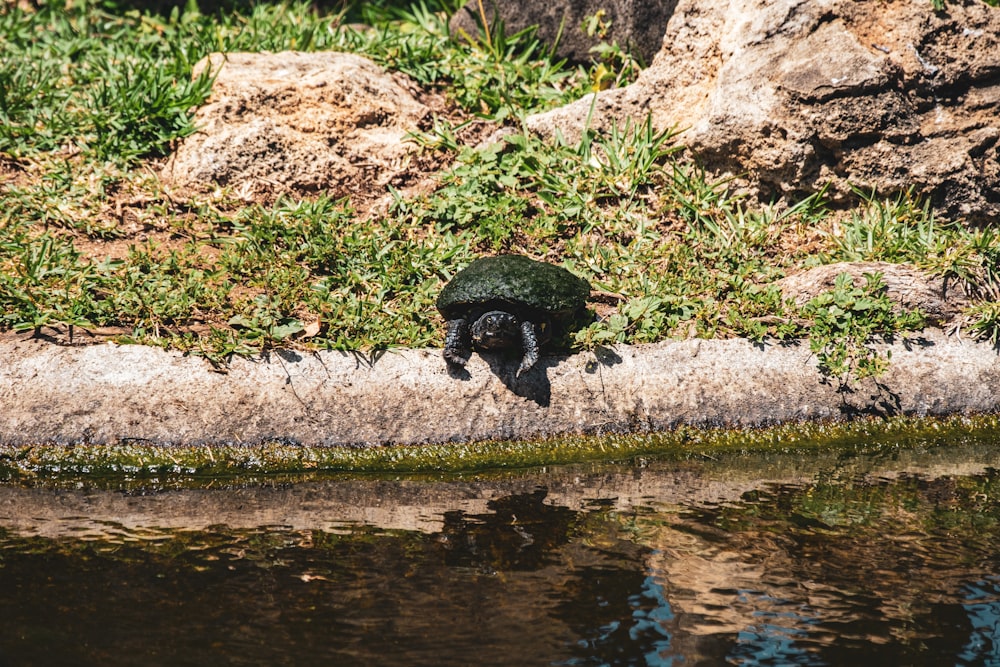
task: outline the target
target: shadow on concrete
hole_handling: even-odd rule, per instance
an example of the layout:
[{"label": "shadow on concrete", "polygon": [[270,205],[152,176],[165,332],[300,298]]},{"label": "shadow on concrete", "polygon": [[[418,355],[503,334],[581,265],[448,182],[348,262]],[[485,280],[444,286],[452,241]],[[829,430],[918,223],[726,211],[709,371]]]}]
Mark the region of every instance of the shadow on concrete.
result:
[{"label": "shadow on concrete", "polygon": [[548,369],[556,366],[562,359],[557,357],[543,357],[530,369],[518,378],[516,374],[520,363],[520,357],[515,358],[501,353],[494,354],[486,353],[480,355],[487,363],[495,376],[503,383],[506,388],[516,395],[529,400],[537,404],[541,407],[549,407],[551,400],[551,386],[547,373]]}]

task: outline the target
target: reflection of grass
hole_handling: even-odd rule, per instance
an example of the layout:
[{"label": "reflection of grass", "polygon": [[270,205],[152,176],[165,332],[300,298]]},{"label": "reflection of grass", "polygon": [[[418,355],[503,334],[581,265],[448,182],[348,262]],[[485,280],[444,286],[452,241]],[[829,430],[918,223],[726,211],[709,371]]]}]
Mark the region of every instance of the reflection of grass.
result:
[{"label": "reflection of grass", "polygon": [[[745,493],[738,501],[697,504],[669,512],[646,512],[629,518],[627,525],[637,541],[654,551],[653,571],[673,586],[675,608],[698,611],[712,619],[702,627],[752,627],[748,640],[763,639],[770,658],[791,631],[799,648],[816,658],[805,664],[845,664],[845,646],[854,645],[863,664],[875,650],[895,664],[994,664],[997,599],[995,545],[1000,535],[1000,473],[989,467],[984,472],[884,477],[857,473],[850,464],[828,466],[810,481],[773,485]],[[982,438],[984,452],[992,448],[993,438]],[[888,471],[900,468],[886,455]],[[786,658],[782,664],[806,663]]]},{"label": "reflection of grass", "polygon": [[[900,556],[950,560],[962,544],[971,554],[989,546],[1000,528],[1000,474],[990,467],[982,474],[926,478],[916,474],[899,476],[892,479],[845,475],[829,470],[819,475],[809,484],[781,486],[745,494],[744,503],[728,505],[713,515],[712,522],[728,531],[773,533],[817,549],[828,543],[836,552],[852,551],[873,569],[890,568],[892,559]],[[890,547],[879,542],[887,535],[900,536]],[[908,580],[912,573],[900,572]]]},{"label": "reflection of grass", "polygon": [[970,530],[996,527],[1000,522],[1000,478],[993,469],[982,475],[946,477],[930,481],[915,475],[908,475],[891,481],[884,479],[845,479],[833,474],[821,476],[812,484],[799,491],[793,492],[796,515],[812,521],[818,526],[833,530],[854,526],[874,527],[891,523],[927,530],[952,530],[963,526]]},{"label": "reflection of grass", "polygon": [[213,445],[160,448],[151,443],[127,441],[114,445],[74,445],[0,446],[0,480],[30,484],[75,484],[79,480],[113,486],[198,486],[224,479],[255,482],[265,476],[275,482],[283,475],[321,476],[340,473],[391,474],[421,474],[486,472],[593,461],[630,461],[642,459],[736,461],[743,454],[874,454],[893,451],[900,447],[914,448],[992,440],[1000,425],[998,415],[973,418],[860,420],[848,423],[787,425],[763,429],[705,429],[686,427],[657,434],[560,437],[534,441],[491,441],[475,443],[360,448],[342,447],[311,447],[275,442],[256,445]]},{"label": "reflection of grass", "polygon": [[[675,136],[641,121],[573,140],[544,141],[520,130],[524,115],[570,101],[611,78],[609,62],[633,67],[619,56],[588,69],[569,69],[552,60],[530,32],[504,36],[501,25],[471,42],[448,35],[446,7],[419,3],[401,10],[364,2],[328,16],[302,4],[258,5],[246,13],[201,14],[194,2],[163,15],[108,3],[73,2],[23,9],[11,4],[0,13],[0,284],[0,330],[35,331],[50,327],[101,329],[121,341],[170,346],[217,359],[283,346],[368,350],[440,343],[442,327],[432,305],[438,289],[457,269],[482,253],[521,252],[564,264],[621,299],[571,341],[578,349],[693,335],[783,339],[812,336],[828,372],[878,373],[886,364],[867,347],[866,335],[885,336],[921,326],[919,313],[888,317],[886,308],[858,308],[858,304],[886,304],[875,286],[843,309],[846,286],[828,295],[840,310],[790,304],[773,285],[774,280],[806,266],[843,260],[906,262],[965,285],[976,299],[966,315],[970,332],[997,341],[1000,243],[997,233],[938,220],[911,194],[882,198],[862,193],[847,215],[831,215],[821,194],[789,207],[773,207],[737,198],[691,163]],[[365,219],[346,200],[286,198],[270,205],[248,204],[227,191],[167,192],[147,168],[193,129],[190,110],[206,98],[212,73],[191,80],[192,65],[210,51],[279,51],[287,49],[357,51],[446,95],[454,110],[414,143],[450,163],[434,192],[396,200],[390,210]],[[509,125],[506,141],[477,149],[458,146],[459,121],[478,117]]]}]

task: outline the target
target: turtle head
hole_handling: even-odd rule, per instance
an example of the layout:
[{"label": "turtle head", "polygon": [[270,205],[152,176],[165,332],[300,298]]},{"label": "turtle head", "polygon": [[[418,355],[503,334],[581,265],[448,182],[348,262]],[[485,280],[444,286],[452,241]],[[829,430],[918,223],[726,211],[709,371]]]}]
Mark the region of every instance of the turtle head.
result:
[{"label": "turtle head", "polygon": [[493,310],[485,313],[472,324],[470,330],[472,341],[475,346],[482,349],[493,349],[513,347],[520,345],[522,337],[520,323],[512,314],[502,311]]}]

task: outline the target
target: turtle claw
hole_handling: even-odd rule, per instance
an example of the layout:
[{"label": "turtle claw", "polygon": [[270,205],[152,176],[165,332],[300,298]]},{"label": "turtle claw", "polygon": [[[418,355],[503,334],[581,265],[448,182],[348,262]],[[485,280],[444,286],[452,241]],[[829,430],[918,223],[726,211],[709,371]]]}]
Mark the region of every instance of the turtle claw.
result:
[{"label": "turtle claw", "polygon": [[443,357],[449,365],[464,367],[471,352],[469,337],[469,329],[467,321],[462,318],[451,320],[447,323],[448,328],[445,341],[445,347],[443,351]]},{"label": "turtle claw", "polygon": [[464,367],[466,365],[467,359],[465,355],[460,352],[445,350],[443,355],[447,363],[452,366]]},{"label": "turtle claw", "polygon": [[521,329],[523,352],[522,360],[515,377],[519,378],[537,363],[539,356],[539,345],[535,329],[535,325],[529,321],[525,321],[521,323]]}]

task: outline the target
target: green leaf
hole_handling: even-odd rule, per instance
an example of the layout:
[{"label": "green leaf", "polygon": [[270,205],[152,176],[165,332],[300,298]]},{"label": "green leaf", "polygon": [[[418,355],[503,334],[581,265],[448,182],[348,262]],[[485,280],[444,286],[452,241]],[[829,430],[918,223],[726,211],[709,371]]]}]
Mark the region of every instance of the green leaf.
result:
[{"label": "green leaf", "polygon": [[292,319],[282,324],[271,327],[271,336],[277,340],[283,340],[291,336],[304,330],[304,326],[298,319]]}]

